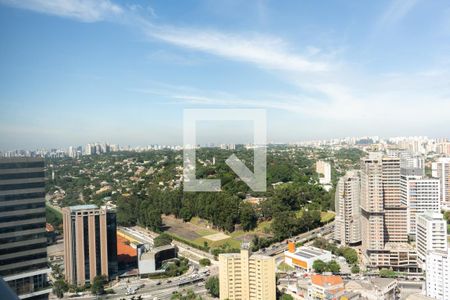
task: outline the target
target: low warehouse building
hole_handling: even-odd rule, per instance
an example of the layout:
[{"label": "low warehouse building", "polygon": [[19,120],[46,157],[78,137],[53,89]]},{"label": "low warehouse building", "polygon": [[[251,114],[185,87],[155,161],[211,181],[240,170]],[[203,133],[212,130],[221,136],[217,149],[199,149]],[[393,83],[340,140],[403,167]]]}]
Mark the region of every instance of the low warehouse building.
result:
[{"label": "low warehouse building", "polygon": [[301,269],[307,272],[311,272],[314,261],[319,260],[326,262],[332,261],[332,253],[329,251],[309,246],[305,246],[296,248],[294,242],[289,242],[288,246],[288,250],[284,252],[285,263],[292,267],[297,269]]}]

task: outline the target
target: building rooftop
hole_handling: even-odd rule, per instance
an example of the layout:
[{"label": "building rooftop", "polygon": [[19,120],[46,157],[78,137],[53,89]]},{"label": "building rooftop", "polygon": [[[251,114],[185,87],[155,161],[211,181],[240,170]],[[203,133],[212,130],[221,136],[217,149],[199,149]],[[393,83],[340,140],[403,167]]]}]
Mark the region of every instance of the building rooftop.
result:
[{"label": "building rooftop", "polygon": [[325,254],[329,253],[329,251],[313,247],[307,246],[303,246],[305,247],[298,247],[294,254],[308,259],[319,256]]},{"label": "building rooftop", "polygon": [[85,210],[98,209],[98,206],[93,204],[87,204],[85,205],[81,205],[71,206],[69,207],[70,211],[74,212],[75,211]]},{"label": "building rooftop", "polygon": [[421,217],[426,219],[430,221],[437,220],[443,220],[443,215],[440,213],[429,211],[427,211],[422,214],[418,215]]},{"label": "building rooftop", "polygon": [[153,259],[156,253],[167,250],[176,248],[171,244],[167,244],[169,245],[164,245],[159,247],[153,248],[150,250],[143,253],[142,254],[140,258],[142,260],[149,259]]},{"label": "building rooftop", "polygon": [[397,250],[406,251],[415,250],[415,247],[412,245],[406,242],[389,242],[385,244],[385,250]]},{"label": "building rooftop", "polygon": [[393,283],[394,281],[398,281],[394,278],[371,278],[371,280],[372,284],[381,289],[383,289],[387,287]]},{"label": "building rooftop", "polygon": [[323,286],[323,287],[332,286],[336,285],[343,284],[343,280],[342,277],[334,275],[325,275],[315,274],[311,276],[311,282],[316,285]]}]

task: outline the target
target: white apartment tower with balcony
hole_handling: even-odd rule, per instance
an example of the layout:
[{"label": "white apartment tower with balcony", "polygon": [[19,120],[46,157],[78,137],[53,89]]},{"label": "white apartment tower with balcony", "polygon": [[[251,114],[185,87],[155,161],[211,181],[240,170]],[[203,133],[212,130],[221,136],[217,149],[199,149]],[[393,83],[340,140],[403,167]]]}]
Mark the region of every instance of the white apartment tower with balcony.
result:
[{"label": "white apartment tower with balcony", "polygon": [[446,252],[448,248],[447,239],[447,225],[441,213],[431,212],[426,212],[417,216],[416,237],[416,246],[417,254],[419,262],[423,267],[426,262],[428,252],[433,251],[442,251]]},{"label": "white apartment tower with balcony", "polygon": [[432,163],[432,177],[440,179],[441,199],[441,207],[446,210],[450,210],[450,157],[442,157],[444,158],[439,158],[436,162]]},{"label": "white apartment tower with balcony", "polygon": [[440,182],[438,179],[430,178],[423,178],[422,176],[408,175],[401,175],[401,203],[406,206],[407,224],[407,233],[410,235],[416,235],[416,226],[417,216],[425,212],[429,212],[440,213]]},{"label": "white apartment tower with balcony", "polygon": [[425,290],[427,296],[438,300],[446,300],[450,299],[450,248],[446,251],[430,251],[427,256],[426,261],[426,292]]}]

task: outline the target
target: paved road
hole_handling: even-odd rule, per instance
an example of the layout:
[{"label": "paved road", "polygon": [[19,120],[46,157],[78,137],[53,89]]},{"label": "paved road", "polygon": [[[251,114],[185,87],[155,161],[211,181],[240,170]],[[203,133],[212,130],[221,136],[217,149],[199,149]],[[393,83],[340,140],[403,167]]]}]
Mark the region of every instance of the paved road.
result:
[{"label": "paved road", "polygon": [[[319,235],[324,236],[322,235],[330,234],[334,229],[334,222],[331,222],[323,226],[298,235],[293,237],[289,239],[294,241],[304,243],[313,239],[319,236]],[[275,244],[268,248],[264,251],[257,251],[266,255],[273,256],[279,254],[283,252],[287,249],[287,240]]]},{"label": "paved road", "polygon": [[[112,287],[116,294],[99,296],[99,299],[129,299],[133,296],[136,298],[140,295],[145,299],[154,299],[155,296],[159,299],[170,299],[174,292],[192,289],[196,294],[203,295],[207,293],[204,284],[209,275],[207,274],[200,274],[196,276],[191,275],[175,278],[160,280],[140,279],[131,281],[129,284],[123,281]],[[133,287],[144,283],[144,286],[137,290],[135,295],[126,295],[127,291],[127,287]],[[73,297],[70,299],[85,300],[97,299],[97,297],[89,294],[79,297]]]},{"label": "paved road", "polygon": [[[211,254],[189,246],[183,243],[174,240],[172,243],[178,247],[181,255],[182,255],[188,258],[195,258],[197,259],[192,259],[197,261],[203,258],[207,258],[210,259],[213,264],[214,264],[218,263],[214,260],[214,256]],[[135,226],[131,228],[142,235],[147,236],[151,238],[155,238],[158,234],[139,226]]]}]

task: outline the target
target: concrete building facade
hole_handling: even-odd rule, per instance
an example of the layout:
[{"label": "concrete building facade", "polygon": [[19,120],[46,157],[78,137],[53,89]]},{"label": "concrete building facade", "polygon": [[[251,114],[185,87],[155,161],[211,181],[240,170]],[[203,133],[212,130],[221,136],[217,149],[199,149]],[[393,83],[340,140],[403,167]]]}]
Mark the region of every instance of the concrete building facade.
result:
[{"label": "concrete building facade", "polygon": [[159,246],[161,247],[152,248],[147,245],[140,245],[138,248],[138,267],[140,276],[147,275],[159,272],[165,272],[161,268],[165,261],[173,259],[177,257],[177,248],[170,244],[169,245]]},{"label": "concrete building facade", "polygon": [[51,290],[47,283],[47,276],[50,271],[47,265],[47,249],[45,199],[45,185],[44,160],[40,158],[0,158],[0,275],[12,289],[21,299],[47,297]]},{"label": "concrete building facade", "polygon": [[369,267],[379,268],[384,267],[391,267],[395,270],[405,272],[417,272],[417,256],[414,249],[412,249],[408,243],[407,226],[407,207],[402,203],[400,178],[401,176],[401,158],[393,156],[386,156],[379,152],[373,152],[361,160],[361,225],[362,251]]},{"label": "concrete building facade", "polygon": [[325,161],[320,160],[316,162],[316,173],[318,173],[320,177],[319,180],[320,184],[330,184],[331,182],[331,167],[330,163]]},{"label": "concrete building facade", "polygon": [[382,153],[370,153],[369,156],[361,160],[361,205],[361,226],[362,248],[363,253],[367,256],[369,260],[372,255],[380,251],[384,250],[385,239],[384,230],[384,213],[382,169]]},{"label": "concrete building facade", "polygon": [[401,163],[401,159],[398,157],[392,157],[382,156],[382,179],[383,201],[385,220],[385,228],[384,233],[386,242],[407,242],[408,240],[406,223],[406,206],[401,203],[401,187],[400,183]]},{"label": "concrete building facade", "polygon": [[276,300],[275,260],[273,257],[251,254],[249,248],[244,246],[239,253],[219,254],[219,272],[220,294],[220,299],[239,300]]},{"label": "concrete building facade", "polygon": [[447,225],[441,213],[431,212],[427,212],[422,214],[418,215],[417,219],[416,242],[416,246],[419,262],[423,267],[426,262],[426,256],[429,251],[442,251],[446,252],[448,248],[447,239]]},{"label": "concrete building facade", "polygon": [[438,179],[423,178],[422,176],[411,176],[401,175],[401,188],[402,204],[406,206],[407,224],[407,233],[410,235],[416,235],[416,221],[419,214],[429,211],[439,213],[440,211],[440,183]]},{"label": "concrete building facade", "polygon": [[432,163],[432,176],[440,180],[441,200],[441,207],[446,210],[450,210],[450,157],[445,157],[443,158],[439,158],[436,162]]},{"label": "concrete building facade", "polygon": [[446,300],[450,299],[450,248],[446,251],[432,251],[428,252],[426,260],[426,296],[439,300]]},{"label": "concrete building facade", "polygon": [[335,212],[336,210],[334,239],[340,242],[341,245],[353,245],[361,242],[361,224],[360,220],[361,216],[360,202],[361,188],[360,172],[353,170],[347,172],[338,182],[336,189],[335,200]]},{"label": "concrete building facade", "polygon": [[93,282],[94,277],[98,275],[105,275],[110,279],[117,276],[117,248],[116,225],[115,212],[107,210],[106,208],[99,208],[95,205],[81,205],[63,208],[64,248],[64,253],[65,275],[67,281],[72,284],[83,285],[88,282]]},{"label": "concrete building facade", "polygon": [[312,300],[335,299],[341,299],[340,297],[345,293],[344,282],[341,276],[331,275],[312,274],[310,280],[310,284],[308,288],[308,299]]}]

